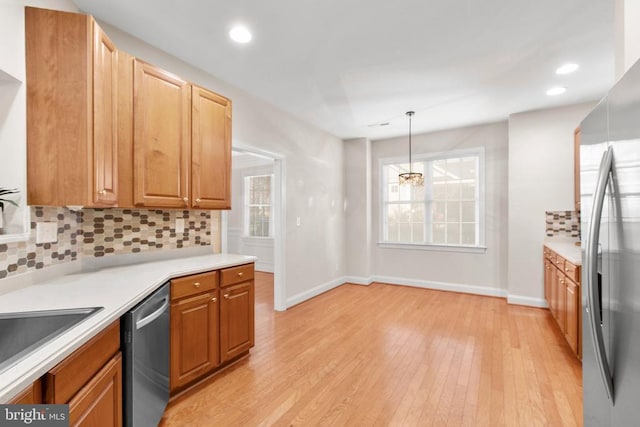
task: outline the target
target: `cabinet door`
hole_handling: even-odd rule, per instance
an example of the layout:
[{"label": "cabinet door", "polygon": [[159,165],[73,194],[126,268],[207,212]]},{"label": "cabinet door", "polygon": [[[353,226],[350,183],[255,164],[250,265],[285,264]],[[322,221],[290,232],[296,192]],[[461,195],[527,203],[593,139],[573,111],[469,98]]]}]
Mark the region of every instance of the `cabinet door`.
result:
[{"label": "cabinet door", "polygon": [[578,354],[578,328],[579,324],[578,315],[580,308],[578,297],[578,288],[576,284],[569,280],[566,280],[566,329],[565,336],[567,341],[574,352],[574,353]]},{"label": "cabinet door", "polygon": [[556,314],[557,312],[556,319],[560,328],[563,333],[566,331],[566,280],[564,275],[559,269],[556,272],[557,277],[556,298]]},{"label": "cabinet door", "polygon": [[545,298],[548,304],[551,310],[552,290],[552,280],[553,268],[549,260],[545,259],[544,262],[544,284]]},{"label": "cabinet door", "polygon": [[171,74],[149,64],[136,60],[134,66],[134,202],[136,206],[179,208],[190,207],[188,181],[190,173],[190,90],[187,82]]},{"label": "cabinet door", "polygon": [[219,365],[219,356],[217,294],[213,292],[208,292],[171,304],[171,329],[170,333],[171,341],[170,383],[172,391],[197,379]]},{"label": "cabinet door", "polygon": [[96,205],[113,205],[117,203],[117,183],[118,171],[117,167],[118,147],[117,140],[118,128],[117,117],[118,95],[118,54],[115,46],[94,21],[93,26],[93,147],[93,178],[92,197]]},{"label": "cabinet door", "polygon": [[96,374],[94,378],[81,389],[69,402],[69,418],[70,426],[99,426],[109,427],[122,425],[122,365],[121,354],[118,353]]},{"label": "cabinet door", "polygon": [[231,359],[249,350],[254,344],[254,281],[252,280],[221,289],[220,320],[220,341],[221,361],[223,362]]},{"label": "cabinet door", "polygon": [[8,402],[10,404],[18,404],[22,405],[33,404],[40,404],[43,402],[42,395],[42,382],[40,378],[31,385],[24,390]]},{"label": "cabinet door", "polygon": [[214,93],[192,85],[192,206],[205,209],[230,209],[231,145],[231,101]]}]

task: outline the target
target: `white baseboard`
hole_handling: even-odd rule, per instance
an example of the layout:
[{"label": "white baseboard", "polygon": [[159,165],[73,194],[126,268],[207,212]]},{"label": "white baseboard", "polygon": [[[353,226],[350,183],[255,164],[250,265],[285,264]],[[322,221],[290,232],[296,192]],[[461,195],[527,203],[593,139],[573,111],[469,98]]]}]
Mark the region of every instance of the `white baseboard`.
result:
[{"label": "white baseboard", "polygon": [[255,264],[255,270],[258,271],[270,273],[274,273],[274,268],[273,263],[263,262],[259,260],[257,260]]},{"label": "white baseboard", "polygon": [[505,298],[509,304],[520,305],[541,308],[548,308],[547,302],[543,299],[514,295],[509,295],[506,290],[492,287],[463,284],[419,280],[385,276],[373,276],[368,278],[355,276],[344,276],[320,285],[291,297],[287,298],[287,308],[291,307],[321,294],[337,287],[343,284],[348,283],[367,286],[374,282],[384,283],[384,284],[408,286],[427,289],[463,293],[495,297]]},{"label": "white baseboard", "polygon": [[533,307],[544,308],[548,308],[548,304],[547,304],[546,300],[542,299],[522,296],[514,295],[508,295],[507,300],[509,304],[529,306]]},{"label": "white baseboard", "polygon": [[287,308],[291,308],[292,306],[296,305],[321,294],[337,287],[345,283],[344,277],[340,277],[331,281],[317,286],[313,288],[288,298],[287,297],[286,304]]},{"label": "white baseboard", "polygon": [[500,297],[504,298],[507,297],[507,291],[502,289],[490,287],[451,283],[419,280],[384,276],[374,276],[372,281],[395,285],[400,285],[416,287],[435,290],[449,291],[487,296]]},{"label": "white baseboard", "polygon": [[363,285],[367,286],[374,282],[373,278],[371,277],[368,278],[355,276],[345,276],[341,279],[346,283],[349,283],[354,284]]}]

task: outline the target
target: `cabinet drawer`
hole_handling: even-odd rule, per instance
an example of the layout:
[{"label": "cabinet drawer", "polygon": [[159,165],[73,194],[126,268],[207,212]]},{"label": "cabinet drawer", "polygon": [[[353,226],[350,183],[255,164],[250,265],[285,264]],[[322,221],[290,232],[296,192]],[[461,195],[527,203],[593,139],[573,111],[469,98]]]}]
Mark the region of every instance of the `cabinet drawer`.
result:
[{"label": "cabinet drawer", "polygon": [[89,341],[46,374],[45,379],[45,390],[46,402],[57,404],[67,403],[118,351],[120,347],[120,322],[117,320]]},{"label": "cabinet drawer", "polygon": [[216,289],[218,281],[218,275],[217,271],[203,273],[187,276],[171,280],[171,300],[174,300],[208,291]]},{"label": "cabinet drawer", "polygon": [[562,271],[564,271],[565,261],[560,255],[555,254],[554,260],[554,264]]},{"label": "cabinet drawer", "polygon": [[252,263],[234,267],[221,270],[221,287],[223,287],[253,279],[254,277],[254,264]]},{"label": "cabinet drawer", "polygon": [[565,261],[564,268],[565,273],[569,278],[575,282],[580,282],[580,267],[573,264],[567,261]]}]

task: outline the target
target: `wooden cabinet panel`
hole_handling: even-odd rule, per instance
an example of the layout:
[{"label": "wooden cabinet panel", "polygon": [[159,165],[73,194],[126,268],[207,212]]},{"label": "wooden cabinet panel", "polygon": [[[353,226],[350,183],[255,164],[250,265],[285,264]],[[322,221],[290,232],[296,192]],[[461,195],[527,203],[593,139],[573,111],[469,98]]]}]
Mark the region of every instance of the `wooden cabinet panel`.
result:
[{"label": "wooden cabinet panel", "polygon": [[552,284],[553,267],[551,263],[548,259],[544,259],[544,282],[545,298],[550,308],[551,306],[552,293],[551,282]]},{"label": "wooden cabinet panel", "polygon": [[24,390],[8,402],[10,404],[40,404],[43,402],[42,387],[42,382],[40,378],[31,385]]},{"label": "wooden cabinet panel", "polygon": [[235,267],[227,268],[221,271],[220,286],[223,287],[229,286],[236,283],[241,283],[245,281],[252,280],[254,279],[254,263],[242,265]]},{"label": "wooden cabinet panel", "polygon": [[192,170],[191,180],[192,188],[192,207],[207,209],[230,209],[231,205],[230,187],[231,167],[231,101],[228,99],[207,90],[194,85],[192,89]]},{"label": "wooden cabinet panel", "polygon": [[121,355],[119,351],[73,398],[69,403],[69,418],[70,426],[105,427],[122,426],[122,362]]},{"label": "wooden cabinet panel", "polygon": [[120,348],[120,322],[117,320],[57,365],[45,375],[45,394],[47,403],[67,403],[71,397],[77,393],[79,389],[91,379]]},{"label": "wooden cabinet panel", "polygon": [[117,131],[117,80],[116,75],[118,55],[114,46],[90,16],[64,12],[26,7],[25,14],[27,96],[27,188],[28,205],[61,206],[65,205],[110,206],[116,203],[117,181]]},{"label": "wooden cabinet panel", "polygon": [[171,351],[170,382],[172,391],[199,379],[202,375],[219,365],[219,354],[217,292],[208,292],[171,304]]},{"label": "wooden cabinet panel", "polygon": [[189,296],[198,294],[216,289],[218,284],[218,272],[216,271],[209,272],[177,278],[171,280],[171,299],[172,301]]},{"label": "wooden cabinet panel", "polygon": [[190,174],[191,155],[190,150],[190,90],[187,82],[165,71],[136,59],[134,65],[134,116],[133,125],[134,167],[133,171],[134,189],[134,202],[135,206],[184,208],[190,206],[188,181]]},{"label": "wooden cabinet panel", "polygon": [[231,359],[249,350],[254,344],[254,281],[250,280],[242,283],[221,289],[220,318],[220,341],[221,361],[223,362]]},{"label": "wooden cabinet panel", "polygon": [[570,346],[575,353],[578,354],[579,334],[578,326],[579,326],[578,314],[580,310],[580,302],[578,299],[579,292],[578,291],[578,286],[573,282],[569,280],[566,280],[566,324],[565,337]]},{"label": "wooden cabinet panel", "polygon": [[556,319],[563,334],[566,330],[566,280],[564,274],[559,270],[556,271],[557,281],[556,290],[555,294],[556,312]]},{"label": "wooden cabinet panel", "polygon": [[118,53],[115,46],[98,26],[94,24],[93,73],[93,146],[94,168],[94,195],[96,204],[113,205],[117,204],[118,176],[117,163],[118,149],[117,139],[118,74]]}]

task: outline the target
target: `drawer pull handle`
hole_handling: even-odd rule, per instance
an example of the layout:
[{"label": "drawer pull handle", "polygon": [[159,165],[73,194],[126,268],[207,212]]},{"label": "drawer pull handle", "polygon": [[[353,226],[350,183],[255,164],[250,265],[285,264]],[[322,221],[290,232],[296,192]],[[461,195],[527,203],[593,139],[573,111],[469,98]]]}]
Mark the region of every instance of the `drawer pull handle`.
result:
[{"label": "drawer pull handle", "polygon": [[200,287],[200,283],[199,282],[195,282],[194,285],[195,288],[199,288]]},{"label": "drawer pull handle", "polygon": [[225,294],[223,295],[225,299],[229,299],[230,298],[229,294]]},{"label": "drawer pull handle", "polygon": [[238,276],[242,277],[240,276],[243,276],[243,272],[239,272],[238,275]]}]

